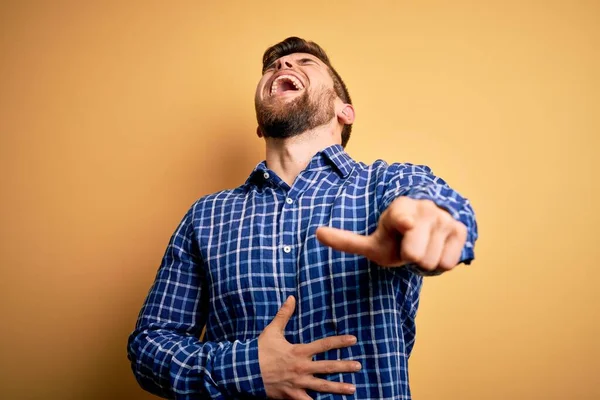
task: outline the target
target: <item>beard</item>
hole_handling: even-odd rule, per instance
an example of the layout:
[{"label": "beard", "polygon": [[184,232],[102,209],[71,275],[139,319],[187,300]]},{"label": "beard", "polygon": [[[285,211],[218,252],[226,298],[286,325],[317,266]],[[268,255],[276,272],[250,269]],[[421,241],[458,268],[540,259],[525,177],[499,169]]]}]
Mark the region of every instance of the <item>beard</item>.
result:
[{"label": "beard", "polygon": [[332,89],[322,88],[309,97],[308,90],[304,90],[304,93],[297,98],[286,102],[276,97],[270,97],[260,102],[256,100],[255,105],[258,124],[264,137],[269,138],[290,138],[301,134],[306,131],[328,123],[335,116],[334,103],[337,93]]}]

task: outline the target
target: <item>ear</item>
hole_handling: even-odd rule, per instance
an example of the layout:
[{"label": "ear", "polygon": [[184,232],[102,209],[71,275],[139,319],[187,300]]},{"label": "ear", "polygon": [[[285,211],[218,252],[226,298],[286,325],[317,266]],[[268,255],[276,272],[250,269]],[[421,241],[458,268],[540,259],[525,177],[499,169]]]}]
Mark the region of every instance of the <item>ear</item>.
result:
[{"label": "ear", "polygon": [[350,104],[343,104],[343,105],[337,113],[338,121],[345,125],[350,125],[354,122],[355,118],[355,112],[353,106]]},{"label": "ear", "polygon": [[256,129],[256,133],[259,138],[262,138],[263,137],[263,133],[260,127],[258,126]]}]

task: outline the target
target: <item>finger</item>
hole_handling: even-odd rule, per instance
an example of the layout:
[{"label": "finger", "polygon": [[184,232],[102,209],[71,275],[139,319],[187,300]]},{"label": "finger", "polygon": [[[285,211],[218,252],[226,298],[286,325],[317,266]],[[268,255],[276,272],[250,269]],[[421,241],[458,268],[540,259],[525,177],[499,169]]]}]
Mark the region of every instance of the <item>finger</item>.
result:
[{"label": "finger", "polygon": [[416,216],[412,210],[412,206],[408,209],[404,207],[396,207],[388,209],[390,212],[384,212],[379,222],[386,230],[394,232],[405,233],[414,228],[415,224],[415,220]]},{"label": "finger", "polygon": [[404,233],[414,228],[416,215],[417,215],[416,200],[406,197],[401,197],[393,201],[387,210],[381,215],[380,223],[388,230],[396,232]]},{"label": "finger", "polygon": [[307,391],[300,389],[298,389],[288,394],[290,399],[295,400],[314,400],[305,392]]},{"label": "finger", "polygon": [[455,267],[458,263],[464,247],[466,240],[466,228],[460,228],[452,234],[447,238],[446,242],[440,261],[439,265],[441,269],[449,270]]},{"label": "finger", "polygon": [[321,339],[315,341],[307,344],[302,344],[296,345],[297,351],[302,355],[309,357],[311,357],[317,354],[323,353],[333,349],[339,349],[352,346],[357,343],[357,337],[350,335],[342,335],[340,336],[334,336]]},{"label": "finger", "polygon": [[310,362],[308,369],[309,374],[328,374],[350,372],[355,372],[361,370],[361,364],[356,361],[340,361],[325,360],[319,361]]},{"label": "finger", "polygon": [[403,236],[401,243],[400,256],[403,264],[412,263],[420,264],[425,255],[430,238],[431,230],[431,223],[425,220],[423,220]]},{"label": "finger", "polygon": [[339,251],[366,256],[369,257],[372,251],[372,238],[354,233],[349,231],[328,227],[319,227],[316,232],[317,239],[323,244]]},{"label": "finger", "polygon": [[449,230],[447,225],[442,226],[437,226],[432,229],[425,253],[422,259],[417,263],[420,267],[428,271],[432,271],[436,269],[440,263],[447,239],[449,235]]},{"label": "finger", "polygon": [[274,327],[283,333],[287,324],[289,320],[293,314],[295,309],[295,300],[294,296],[289,296],[286,300],[273,319],[269,325]]},{"label": "finger", "polygon": [[353,394],[355,391],[355,386],[351,384],[338,382],[334,382],[328,381],[324,379],[316,378],[311,376],[307,376],[304,378],[300,379],[298,383],[301,387],[315,391],[324,393],[341,394]]}]

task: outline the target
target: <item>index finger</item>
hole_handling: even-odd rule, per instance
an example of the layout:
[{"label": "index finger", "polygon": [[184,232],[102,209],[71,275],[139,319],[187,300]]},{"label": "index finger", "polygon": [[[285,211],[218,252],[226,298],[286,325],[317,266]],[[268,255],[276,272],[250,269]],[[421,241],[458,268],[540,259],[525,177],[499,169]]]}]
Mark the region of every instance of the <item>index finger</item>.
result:
[{"label": "index finger", "polygon": [[323,353],[333,349],[339,349],[352,346],[357,343],[357,338],[352,335],[342,335],[338,336],[333,336],[317,340],[313,342],[306,344],[302,344],[296,345],[299,353],[304,356],[311,357],[317,354]]},{"label": "index finger", "polygon": [[371,247],[370,238],[367,236],[360,235],[353,232],[335,228],[327,227],[319,227],[316,231],[317,239],[323,244],[339,251],[366,256],[368,257]]}]

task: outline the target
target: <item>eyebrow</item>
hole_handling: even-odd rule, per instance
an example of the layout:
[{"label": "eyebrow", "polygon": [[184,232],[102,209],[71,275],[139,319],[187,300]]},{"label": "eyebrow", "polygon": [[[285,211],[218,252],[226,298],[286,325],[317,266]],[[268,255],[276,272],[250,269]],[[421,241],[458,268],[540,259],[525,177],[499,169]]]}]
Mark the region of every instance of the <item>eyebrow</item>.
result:
[{"label": "eyebrow", "polygon": [[[319,59],[315,57],[308,57],[306,56],[299,59],[298,58],[298,62],[310,61],[314,62],[319,66],[320,66],[319,61]],[[276,59],[265,67],[264,70],[265,71],[273,67],[279,58],[277,59]]]}]

